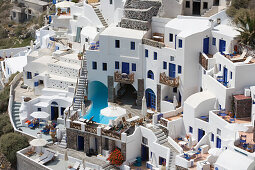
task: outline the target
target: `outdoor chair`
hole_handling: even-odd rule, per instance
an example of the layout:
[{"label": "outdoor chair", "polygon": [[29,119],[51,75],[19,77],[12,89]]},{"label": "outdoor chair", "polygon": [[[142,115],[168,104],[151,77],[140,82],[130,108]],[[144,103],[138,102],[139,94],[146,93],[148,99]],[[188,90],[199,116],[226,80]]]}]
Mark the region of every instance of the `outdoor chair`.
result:
[{"label": "outdoor chair", "polygon": [[53,160],[54,158],[54,153],[50,152],[49,151],[47,158],[46,158],[39,162],[41,164],[45,164]]},{"label": "outdoor chair", "polygon": [[39,162],[47,158],[49,153],[47,150],[43,153],[43,155],[36,159],[36,162]]}]

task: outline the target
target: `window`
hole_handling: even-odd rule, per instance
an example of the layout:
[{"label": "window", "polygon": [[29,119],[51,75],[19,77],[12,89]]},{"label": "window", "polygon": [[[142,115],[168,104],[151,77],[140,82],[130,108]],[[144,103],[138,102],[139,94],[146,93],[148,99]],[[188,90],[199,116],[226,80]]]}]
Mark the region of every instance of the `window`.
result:
[{"label": "window", "polygon": [[110,0],[109,3],[112,4],[112,0]]},{"label": "window", "polygon": [[212,41],[212,45],[216,45],[216,38],[213,37]]},{"label": "window", "polygon": [[131,42],[131,50],[135,50],[135,42]]},{"label": "window", "polygon": [[214,142],[214,134],[212,132],[211,137],[211,141]]},{"label": "window", "polygon": [[148,49],[145,49],[145,57],[148,57]]},{"label": "window", "polygon": [[147,74],[147,78],[154,80],[154,74],[150,69]]},{"label": "window", "polygon": [[115,69],[119,69],[119,62],[117,61],[115,61]]},{"label": "window", "polygon": [[94,62],[93,60],[92,64],[92,68],[93,70],[97,70],[97,62]]},{"label": "window", "polygon": [[193,129],[190,125],[189,128],[189,133],[193,133]]},{"label": "window", "polygon": [[159,165],[164,165],[162,164],[166,165],[166,159],[159,156]]},{"label": "window", "polygon": [[27,72],[27,79],[32,79],[32,73],[31,72]]},{"label": "window", "polygon": [[16,12],[13,12],[13,18],[16,18]]},{"label": "window", "polygon": [[182,48],[182,41],[183,40],[179,39],[179,48]]},{"label": "window", "polygon": [[39,82],[34,82],[34,86],[37,87],[39,84]]},{"label": "window", "polygon": [[178,73],[181,74],[182,72],[182,66],[178,65]]},{"label": "window", "polygon": [[221,130],[219,129],[217,129],[217,134],[220,135],[221,135]]},{"label": "window", "polygon": [[230,71],[230,79],[232,79],[232,71]]},{"label": "window", "polygon": [[34,76],[40,75],[39,74],[39,73],[35,73]]},{"label": "window", "polygon": [[208,9],[208,2],[203,2],[203,9]]},{"label": "window", "polygon": [[174,61],[174,56],[170,56],[170,61]]},{"label": "window", "polygon": [[157,60],[157,52],[154,52],[154,60]]},{"label": "window", "polygon": [[37,111],[41,111],[41,108],[37,108]]},{"label": "window", "polygon": [[177,93],[177,87],[174,87],[173,89],[173,93]]},{"label": "window", "polygon": [[163,61],[163,69],[167,69],[167,62]]},{"label": "window", "polygon": [[103,71],[107,71],[107,63],[103,63],[102,65],[103,67]]},{"label": "window", "polygon": [[186,1],[186,8],[190,8],[190,1]]},{"label": "window", "polygon": [[120,48],[120,40],[115,40],[115,48]]},{"label": "window", "polygon": [[169,35],[169,41],[172,42],[173,42],[173,34],[171,32]]},{"label": "window", "polygon": [[142,137],[142,144],[148,145],[148,139],[144,137]]},{"label": "window", "polygon": [[219,71],[221,71],[221,64],[219,64]]},{"label": "window", "polygon": [[136,64],[134,63],[132,63],[132,71],[136,71]]}]

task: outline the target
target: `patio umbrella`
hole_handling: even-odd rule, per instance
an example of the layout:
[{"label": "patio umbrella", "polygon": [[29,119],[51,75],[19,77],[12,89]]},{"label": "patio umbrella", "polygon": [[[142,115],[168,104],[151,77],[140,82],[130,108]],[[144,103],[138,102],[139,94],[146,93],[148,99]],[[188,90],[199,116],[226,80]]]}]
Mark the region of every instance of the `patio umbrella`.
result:
[{"label": "patio umbrella", "polygon": [[147,112],[147,108],[145,96],[144,96],[142,100],[142,112],[143,116],[146,116]]},{"label": "patio umbrella", "polygon": [[40,147],[44,146],[48,143],[47,142],[45,139],[41,138],[37,139],[33,139],[31,142],[30,140],[30,143],[31,146]]},{"label": "patio umbrella", "polygon": [[110,106],[106,108],[105,108],[100,111],[100,114],[105,116],[112,117],[117,117],[122,116],[126,114],[126,109],[120,107]]},{"label": "patio umbrella", "polygon": [[173,98],[173,103],[175,110],[178,105],[178,102],[175,95]]},{"label": "patio umbrella", "polygon": [[217,74],[219,72],[217,64],[215,64],[214,69],[214,74]]},{"label": "patio umbrella", "polygon": [[219,108],[219,102],[217,98],[216,99],[214,107],[217,111]]},{"label": "patio umbrella", "polygon": [[49,118],[49,114],[46,112],[34,112],[29,116],[35,117],[33,118],[43,119],[47,120]]},{"label": "patio umbrella", "polygon": [[64,159],[66,161],[68,161],[68,158],[67,149],[65,150]]},{"label": "patio umbrella", "polygon": [[218,157],[221,153],[222,152],[221,149],[217,148],[212,148],[210,149],[209,149],[208,153],[213,156]]}]

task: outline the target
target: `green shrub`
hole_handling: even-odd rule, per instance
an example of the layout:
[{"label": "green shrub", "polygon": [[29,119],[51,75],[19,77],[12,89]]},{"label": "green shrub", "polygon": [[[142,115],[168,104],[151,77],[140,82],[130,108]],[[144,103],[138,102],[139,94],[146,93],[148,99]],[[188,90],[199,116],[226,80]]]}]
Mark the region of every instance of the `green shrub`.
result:
[{"label": "green shrub", "polygon": [[0,136],[4,135],[2,134],[6,134],[12,132],[13,132],[13,128],[10,122],[10,120],[8,114],[4,114],[0,115]]},{"label": "green shrub", "polygon": [[4,154],[8,160],[12,165],[16,165],[16,152],[28,146],[29,145],[28,140],[26,137],[21,135],[22,134],[14,133],[7,133],[9,134],[4,134],[0,139],[0,152]]}]

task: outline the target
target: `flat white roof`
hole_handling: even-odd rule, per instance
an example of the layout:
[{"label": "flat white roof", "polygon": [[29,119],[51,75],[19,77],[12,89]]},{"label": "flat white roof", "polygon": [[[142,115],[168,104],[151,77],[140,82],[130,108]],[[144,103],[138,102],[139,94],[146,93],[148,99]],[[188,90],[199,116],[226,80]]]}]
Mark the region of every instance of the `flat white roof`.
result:
[{"label": "flat white roof", "polygon": [[38,0],[25,0],[25,2],[27,2],[37,4],[43,6],[49,5],[48,4],[48,3],[44,1]]},{"label": "flat white roof", "polygon": [[181,37],[186,37],[195,33],[201,32],[206,30],[210,28],[210,26],[209,19],[205,19],[200,17],[186,17],[182,16],[171,20],[166,25],[167,28],[171,28],[177,30],[178,30],[181,32],[177,35]]},{"label": "flat white roof", "polygon": [[232,26],[220,24],[221,25],[219,25],[215,27],[214,28],[212,31],[213,32],[224,35],[231,37],[233,37],[233,38],[241,34],[236,30],[237,28]]},{"label": "flat white roof", "polygon": [[235,170],[248,169],[250,165],[255,161],[251,159],[250,159],[246,156],[245,156],[240,153],[235,152],[237,151],[233,151],[228,149],[228,150],[223,151],[220,155],[215,164],[216,164],[226,169],[233,170]]},{"label": "flat white roof", "polygon": [[215,98],[215,96],[211,93],[208,91],[202,91],[204,92],[199,92],[194,94],[187,98],[188,99],[184,102],[187,104],[188,104],[194,108],[195,108],[202,102],[209,99]]},{"label": "flat white roof", "polygon": [[105,36],[121,37],[125,38],[136,39],[142,39],[144,35],[147,31],[138,30],[130,29],[119,27],[109,27],[103,31],[100,35]]}]

